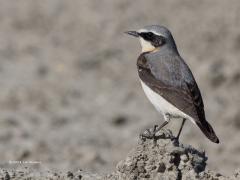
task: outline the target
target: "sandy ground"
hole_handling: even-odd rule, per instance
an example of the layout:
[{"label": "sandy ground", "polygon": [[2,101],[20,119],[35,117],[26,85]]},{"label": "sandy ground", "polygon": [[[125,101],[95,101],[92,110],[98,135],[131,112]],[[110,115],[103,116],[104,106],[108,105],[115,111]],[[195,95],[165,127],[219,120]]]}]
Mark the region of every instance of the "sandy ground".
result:
[{"label": "sandy ground", "polygon": [[209,170],[206,166],[207,157],[205,152],[194,149],[191,145],[182,144],[175,138],[170,130],[161,130],[155,138],[156,141],[146,139],[139,140],[138,144],[130,151],[124,159],[117,163],[116,168],[113,172],[106,174],[97,174],[81,170],[75,171],[50,171],[52,170],[45,171],[41,171],[41,169],[37,169],[25,168],[16,170],[12,169],[4,169],[0,168],[0,179],[9,180],[60,180],[68,180],[72,179],[77,180],[240,180],[240,169],[236,170],[232,176],[225,176],[220,173]]},{"label": "sandy ground", "polygon": [[[113,170],[117,162],[126,156],[127,152],[137,143],[138,134],[146,128],[162,122],[162,118],[147,100],[139,84],[136,68],[136,60],[140,52],[140,47],[137,41],[122,34],[127,30],[134,30],[150,24],[161,24],[167,26],[172,31],[181,54],[192,69],[203,95],[207,119],[213,126],[220,139],[221,143],[216,145],[207,140],[197,127],[189,122],[185,125],[181,140],[198,148],[205,149],[208,156],[209,168],[225,174],[232,174],[235,169],[240,166],[240,130],[240,98],[239,94],[240,86],[240,4],[238,0],[221,1],[217,0],[207,1],[175,0],[148,0],[130,1],[90,0],[73,1],[55,0],[44,0],[6,1],[0,0],[0,7],[0,167],[19,168],[25,166],[42,170],[46,169],[69,170],[85,169],[98,173],[107,173]],[[175,131],[179,128],[179,122],[173,121],[169,127]]]}]

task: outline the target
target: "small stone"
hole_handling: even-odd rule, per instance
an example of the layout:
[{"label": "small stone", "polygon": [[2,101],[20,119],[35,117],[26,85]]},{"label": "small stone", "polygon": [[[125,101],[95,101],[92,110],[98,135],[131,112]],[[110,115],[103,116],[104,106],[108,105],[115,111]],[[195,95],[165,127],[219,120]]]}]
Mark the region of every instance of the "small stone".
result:
[{"label": "small stone", "polygon": [[160,164],[159,162],[158,172],[163,173],[165,172],[166,168],[165,164],[162,162]]},{"label": "small stone", "polygon": [[72,172],[68,171],[67,173],[67,177],[72,179],[74,176]]},{"label": "small stone", "polygon": [[10,180],[10,176],[8,172],[7,173],[6,171],[4,180]]},{"label": "small stone", "polygon": [[238,170],[235,170],[234,174],[235,178],[240,178],[240,169],[236,169]]},{"label": "small stone", "polygon": [[197,172],[198,173],[203,171],[205,166],[201,164],[196,163],[194,167],[195,172]]},{"label": "small stone", "polygon": [[223,175],[219,173],[216,173],[216,177],[219,177]]}]

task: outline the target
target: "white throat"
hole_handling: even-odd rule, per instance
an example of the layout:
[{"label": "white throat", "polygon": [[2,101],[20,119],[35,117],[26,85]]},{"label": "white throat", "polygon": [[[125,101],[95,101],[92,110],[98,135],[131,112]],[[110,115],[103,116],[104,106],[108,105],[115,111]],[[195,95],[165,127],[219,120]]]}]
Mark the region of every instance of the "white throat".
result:
[{"label": "white throat", "polygon": [[156,48],[149,42],[145,40],[141,37],[139,38],[142,49],[142,52],[147,52],[154,51]]}]

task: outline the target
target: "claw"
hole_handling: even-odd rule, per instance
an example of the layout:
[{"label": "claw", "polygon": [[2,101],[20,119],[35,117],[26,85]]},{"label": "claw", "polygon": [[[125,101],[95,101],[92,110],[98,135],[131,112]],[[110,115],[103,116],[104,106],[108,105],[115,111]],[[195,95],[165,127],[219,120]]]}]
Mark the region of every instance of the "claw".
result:
[{"label": "claw", "polygon": [[141,135],[140,133],[140,139],[143,140],[149,139],[153,139],[155,144],[156,144],[156,141],[160,138],[161,138],[160,136],[156,136],[156,133],[160,131],[164,126],[168,124],[168,121],[164,121],[164,123],[160,126],[156,125],[155,124],[153,128],[145,130]]},{"label": "claw", "polygon": [[140,135],[140,139],[144,141],[147,139],[156,139],[156,135],[158,126],[156,124],[153,128],[147,129],[142,133]]}]

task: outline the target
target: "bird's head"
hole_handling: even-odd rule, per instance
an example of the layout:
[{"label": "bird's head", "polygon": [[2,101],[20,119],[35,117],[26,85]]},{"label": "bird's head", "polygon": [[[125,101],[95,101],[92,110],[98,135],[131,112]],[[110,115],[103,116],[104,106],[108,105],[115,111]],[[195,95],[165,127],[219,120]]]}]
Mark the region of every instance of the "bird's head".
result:
[{"label": "bird's head", "polygon": [[159,51],[164,48],[164,49],[168,49],[177,50],[174,39],[173,38],[170,31],[165,27],[164,26],[154,25],[149,25],[151,26],[146,26],[136,31],[127,31],[126,33],[132,36],[140,38],[139,39],[141,44],[142,50],[142,52],[152,52]]}]

